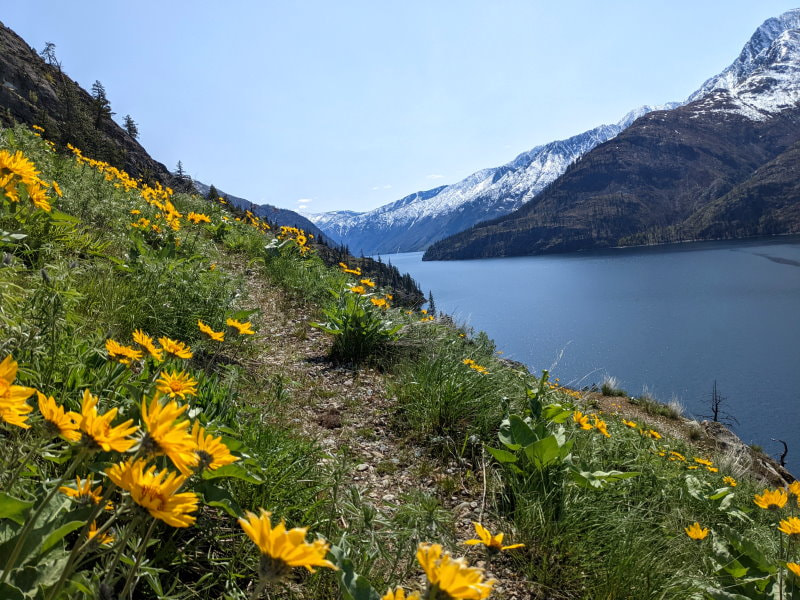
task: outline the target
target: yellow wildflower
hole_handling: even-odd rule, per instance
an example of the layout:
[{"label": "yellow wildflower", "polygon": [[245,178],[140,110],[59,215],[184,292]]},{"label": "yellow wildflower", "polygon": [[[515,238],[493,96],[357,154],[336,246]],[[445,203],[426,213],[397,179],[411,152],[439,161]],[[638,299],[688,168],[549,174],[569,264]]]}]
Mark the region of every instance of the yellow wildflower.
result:
[{"label": "yellow wildflower", "polygon": [[211,339],[216,341],[223,342],[224,340],[224,332],[220,332],[214,331],[211,327],[200,320],[198,320],[198,328]]},{"label": "yellow wildflower", "polygon": [[361,295],[366,293],[366,290],[364,286],[354,286],[347,288],[352,292]]},{"label": "yellow wildflower", "polygon": [[382,298],[370,298],[370,302],[377,307],[385,309],[389,307],[386,300]]},{"label": "yellow wildflower", "polygon": [[199,467],[201,471],[205,469],[214,470],[239,460],[239,458],[231,454],[228,448],[222,441],[221,437],[213,437],[211,434],[207,435],[205,429],[195,420],[191,434],[196,446],[195,451],[198,457]]},{"label": "yellow wildflower", "polygon": [[638,426],[637,425],[634,421],[629,421],[623,418],[622,421],[623,424],[628,427],[634,429]]},{"label": "yellow wildflower", "polygon": [[84,435],[84,440],[91,449],[101,449],[107,452],[113,450],[119,452],[125,452],[133,446],[136,440],[126,437],[138,431],[138,427],[132,424],[134,420],[130,419],[115,427],[111,427],[111,423],[116,416],[118,409],[114,408],[102,415],[98,414],[97,409],[98,397],[92,395],[87,388],[83,394],[81,417],[79,425]]},{"label": "yellow wildflower", "polygon": [[7,423],[26,429],[31,426],[25,422],[33,408],[25,402],[36,390],[25,386],[12,385],[17,376],[18,363],[14,361],[12,355],[8,355],[0,364],[0,417]]},{"label": "yellow wildflower", "polygon": [[151,357],[152,357],[157,361],[163,361],[164,351],[157,348],[152,338],[141,330],[136,329],[133,333],[133,341],[146,349]]},{"label": "yellow wildflower", "polygon": [[166,337],[160,337],[158,341],[161,346],[166,352],[179,358],[188,359],[192,358],[193,354],[188,346],[182,342],[176,341]]},{"label": "yellow wildflower", "polygon": [[360,280],[360,283],[371,288],[374,288],[376,284],[370,279],[369,278],[365,278]]},{"label": "yellow wildflower", "polygon": [[163,405],[156,393],[150,402],[149,407],[146,399],[142,401],[141,410],[142,418],[146,431],[141,447],[150,453],[167,455],[178,469],[185,475],[189,475],[198,461],[196,453],[196,444],[189,432],[190,421],[186,420],[178,420],[189,407],[185,405],[180,407],[174,400]]},{"label": "yellow wildflower", "polygon": [[324,558],[329,550],[329,544],[320,539],[310,543],[305,541],[308,528],[294,528],[288,531],[283,520],[274,528],[271,523],[271,513],[262,509],[259,516],[247,510],[244,518],[240,518],[239,522],[242,528],[259,549],[262,555],[260,567],[260,576],[270,581],[276,581],[285,578],[293,567],[304,567],[314,573],[313,567],[324,567],[336,569],[334,564]]},{"label": "yellow wildflower", "polygon": [[780,521],[778,529],[792,539],[796,539],[800,538],[800,518],[794,517],[788,517],[788,518]]},{"label": "yellow wildflower", "polygon": [[780,509],[784,507],[788,500],[788,494],[782,489],[777,489],[773,491],[765,489],[761,495],[754,495],[754,503],[763,509],[771,510]]},{"label": "yellow wildflower", "polygon": [[729,476],[725,476],[724,478],[723,476],[723,482],[727,485],[731,487],[735,487],[737,486],[737,482],[734,478]]},{"label": "yellow wildflower", "polygon": [[800,577],[800,564],[794,563],[795,562],[790,562],[786,564],[786,565],[791,572],[796,576]]},{"label": "yellow wildflower", "polygon": [[691,539],[696,540],[703,540],[708,535],[709,531],[707,528],[701,528],[698,522],[696,522],[688,527],[684,529],[686,533]]},{"label": "yellow wildflower", "polygon": [[694,462],[704,466],[708,467],[713,465],[713,462],[709,460],[695,457],[696,458],[693,458]]},{"label": "yellow wildflower", "polygon": [[591,430],[593,427],[593,425],[589,423],[589,416],[584,414],[578,410],[573,413],[573,421],[583,430]]},{"label": "yellow wildflower", "polygon": [[80,418],[80,414],[70,411],[66,411],[63,407],[58,405],[53,397],[48,397],[37,391],[38,404],[40,412],[53,435],[58,435],[69,441],[76,442],[80,440],[81,436],[79,431],[78,422]]},{"label": "yellow wildflower", "polygon": [[188,396],[193,396],[197,395],[197,381],[192,378],[191,375],[183,371],[179,372],[175,371],[170,372],[162,371],[159,378],[155,382],[157,390],[169,395],[171,399],[178,395],[182,400]]},{"label": "yellow wildflower", "polygon": [[97,526],[96,521],[93,521],[90,526],[87,536],[89,540],[93,540],[97,541],[100,545],[110,545],[114,542],[114,538],[109,534],[104,532],[104,533],[98,535],[98,530]]},{"label": "yellow wildflower", "polygon": [[234,319],[230,318],[226,319],[226,325],[237,330],[239,335],[254,335],[255,332],[252,329],[252,325],[249,321],[244,323]]},{"label": "yellow wildflower", "polygon": [[139,361],[142,357],[142,352],[134,349],[132,347],[121,344],[110,338],[105,342],[105,346],[110,358],[115,359],[122,364],[128,365],[133,361]]},{"label": "yellow wildflower", "polygon": [[481,544],[485,546],[490,554],[497,553],[506,550],[524,547],[522,543],[505,546],[501,545],[505,534],[501,532],[493,536],[490,532],[478,522],[472,522],[479,539],[471,539],[464,542],[465,545],[477,545]]},{"label": "yellow wildflower", "polygon": [[607,425],[605,421],[601,420],[597,415],[593,415],[594,423],[594,428],[607,438],[610,438],[611,436],[607,429]]},{"label": "yellow wildflower", "polygon": [[381,600],[420,600],[419,592],[414,592],[406,596],[404,589],[399,587],[392,591],[391,588],[381,597]]},{"label": "yellow wildflower", "polygon": [[457,559],[452,558],[448,553],[443,552],[441,544],[420,544],[417,553],[417,559],[424,571],[432,590],[430,597],[439,597],[440,593],[453,600],[482,600],[488,597],[496,580],[484,580],[484,573],[481,569],[470,567],[463,558]]},{"label": "yellow wildflower", "polygon": [[188,527],[196,521],[192,513],[196,510],[199,500],[198,496],[193,492],[176,493],[187,478],[174,472],[162,471],[157,474],[155,465],[146,470],[147,461],[139,458],[136,462],[128,461],[116,464],[106,470],[106,475],[121,488],[129,492],[134,502],[147,509],[150,515],[174,527]]}]

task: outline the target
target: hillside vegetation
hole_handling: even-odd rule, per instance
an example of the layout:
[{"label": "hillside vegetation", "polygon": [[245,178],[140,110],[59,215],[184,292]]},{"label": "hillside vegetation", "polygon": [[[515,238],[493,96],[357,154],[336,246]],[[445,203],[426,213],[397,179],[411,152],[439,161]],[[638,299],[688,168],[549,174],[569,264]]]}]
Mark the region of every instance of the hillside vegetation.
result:
[{"label": "hillside vegetation", "polygon": [[599,404],[598,395],[563,388],[545,372],[536,376],[499,357],[490,339],[435,315],[395,305],[394,292],[368,277],[352,262],[327,267],[303,230],[272,227],[257,217],[227,205],[138,180],[104,162],[47,141],[47,130],[17,127],[0,131],[0,573],[0,598],[325,599],[637,598],[798,598],[798,485],[768,490],[750,475],[748,455],[718,454],[698,430],[696,446],[643,416],[633,421],[627,399]]}]

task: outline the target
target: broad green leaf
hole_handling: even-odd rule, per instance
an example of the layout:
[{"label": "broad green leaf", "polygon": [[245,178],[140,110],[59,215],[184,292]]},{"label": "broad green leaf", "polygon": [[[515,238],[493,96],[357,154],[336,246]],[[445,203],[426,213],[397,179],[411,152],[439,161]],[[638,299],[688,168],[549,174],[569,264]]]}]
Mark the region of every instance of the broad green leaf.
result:
[{"label": "broad green leaf", "polygon": [[202,477],[206,480],[210,480],[227,477],[237,478],[250,483],[259,484],[263,484],[264,480],[260,475],[237,464],[230,464],[215,470],[208,470],[204,471]]},{"label": "broad green leaf", "polygon": [[542,412],[542,417],[547,420],[554,423],[561,424],[567,421],[573,414],[571,410],[565,409],[561,404],[552,404],[545,407]]},{"label": "broad green leaf", "polygon": [[524,449],[525,454],[538,469],[541,470],[563,459],[566,453],[562,454],[564,447],[559,445],[555,435],[551,435],[527,445]]},{"label": "broad green leaf", "polygon": [[537,441],[539,438],[525,421],[517,415],[511,415],[509,419],[511,434],[514,443],[521,444],[524,448]]},{"label": "broad green leaf", "polygon": [[13,497],[5,493],[0,493],[0,518],[9,519],[23,526],[25,519],[25,513],[35,504],[32,502],[26,502]]},{"label": "broad green leaf", "polygon": [[500,425],[498,437],[505,446],[511,450],[518,450],[522,448],[521,444],[515,442],[511,430],[511,425],[509,419],[504,419]]},{"label": "broad green leaf", "polygon": [[86,524],[86,521],[80,520],[82,521],[74,521],[66,523],[58,528],[46,537],[42,544],[40,551],[42,553],[46,552],[58,542],[71,532],[82,527]]},{"label": "broad green leaf", "polygon": [[492,448],[493,447],[486,446],[487,451],[499,462],[504,463],[512,463],[517,461],[518,459],[516,455],[512,453],[505,450]]},{"label": "broad green leaf", "polygon": [[243,512],[241,508],[227,490],[215,485],[208,481],[204,481],[196,486],[196,491],[202,495],[205,503],[210,506],[218,507],[225,511],[229,515],[235,518],[241,516]]}]

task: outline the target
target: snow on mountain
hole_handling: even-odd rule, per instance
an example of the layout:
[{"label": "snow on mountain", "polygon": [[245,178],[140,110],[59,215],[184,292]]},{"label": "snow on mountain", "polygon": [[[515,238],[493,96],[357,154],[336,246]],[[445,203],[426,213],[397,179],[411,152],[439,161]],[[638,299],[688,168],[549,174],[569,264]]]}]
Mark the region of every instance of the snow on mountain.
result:
[{"label": "snow on mountain", "polygon": [[757,29],[735,61],[721,73],[709,79],[688,98],[688,102],[703,100],[694,107],[699,115],[709,110],[741,115],[752,120],[764,121],[771,115],[796,105],[800,100],[800,9],[793,9],[775,18],[768,19]]},{"label": "snow on mountain", "polygon": [[589,150],[615,136],[639,117],[654,110],[667,110],[678,105],[674,103],[658,107],[644,106],[631,111],[615,124],[603,125],[570,138],[541,145],[519,155],[508,163],[499,167],[483,169],[454,184],[414,193],[399,200],[367,212],[340,211],[305,215],[316,225],[331,236],[346,243],[352,251],[370,254],[423,250],[433,242],[470,226],[475,223],[511,212],[538,193],[565,171],[568,166]]}]

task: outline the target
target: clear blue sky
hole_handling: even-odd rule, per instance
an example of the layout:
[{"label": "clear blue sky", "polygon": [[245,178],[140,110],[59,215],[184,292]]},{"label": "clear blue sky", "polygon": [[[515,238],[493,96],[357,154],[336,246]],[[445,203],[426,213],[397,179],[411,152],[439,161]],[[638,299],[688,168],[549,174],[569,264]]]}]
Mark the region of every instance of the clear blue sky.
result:
[{"label": "clear blue sky", "polygon": [[733,61],[754,30],[765,20],[800,4],[777,0],[675,0],[649,3],[638,0],[532,1],[406,0],[402,2],[306,0],[301,2],[140,0],[136,2],[39,0],[3,3],[0,19],[38,50],[51,40],[66,72],[86,88],[101,80],[119,120],[128,112],[139,124],[141,142],[154,157],[173,169],[179,159],[192,176],[255,202],[316,212],[339,209],[368,210],[416,191],[455,182],[480,168],[498,166],[531,147],[615,121],[633,107],[682,99]]}]

